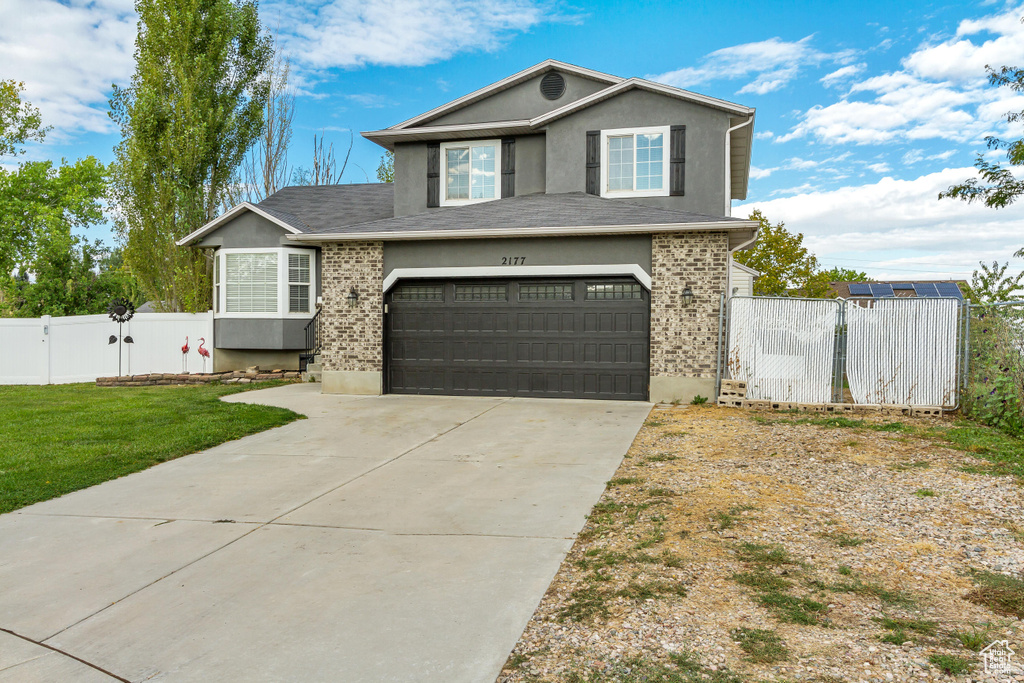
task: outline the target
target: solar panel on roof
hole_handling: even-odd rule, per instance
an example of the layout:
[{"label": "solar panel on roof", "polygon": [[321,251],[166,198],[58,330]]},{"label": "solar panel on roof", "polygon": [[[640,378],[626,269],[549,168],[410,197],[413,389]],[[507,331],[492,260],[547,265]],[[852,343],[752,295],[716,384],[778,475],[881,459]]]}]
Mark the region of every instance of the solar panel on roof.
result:
[{"label": "solar panel on roof", "polygon": [[873,297],[893,297],[895,296],[892,285],[884,283],[875,283],[870,285],[870,292]]},{"label": "solar panel on roof", "polygon": [[861,283],[849,284],[849,291],[852,296],[872,296],[871,290],[869,285]]},{"label": "solar panel on roof", "polygon": [[892,286],[893,290],[901,291],[906,290],[913,290],[915,286],[911,283],[893,283]]},{"label": "solar panel on roof", "polygon": [[939,295],[935,285],[931,283],[915,283],[914,285],[915,291],[918,297],[938,297]]},{"label": "solar panel on roof", "polygon": [[938,294],[941,297],[963,299],[962,294],[958,286],[954,283],[938,283],[936,286]]}]

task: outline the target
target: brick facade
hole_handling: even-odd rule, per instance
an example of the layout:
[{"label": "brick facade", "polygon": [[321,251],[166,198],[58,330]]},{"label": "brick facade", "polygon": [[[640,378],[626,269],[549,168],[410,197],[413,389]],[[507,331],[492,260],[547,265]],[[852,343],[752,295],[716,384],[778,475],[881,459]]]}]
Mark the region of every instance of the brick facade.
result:
[{"label": "brick facade", "polygon": [[[325,371],[383,371],[383,243],[376,242],[361,242],[325,243],[321,253],[322,265],[321,286],[323,301],[321,313],[322,337],[321,362]],[[346,298],[353,288],[358,294],[358,303],[351,308]]]},{"label": "brick facade", "polygon": [[[651,376],[714,379],[716,375],[720,298],[727,288],[728,238],[727,233],[711,232],[654,234],[652,239],[651,344]],[[694,301],[688,306],[683,303],[682,292],[688,285],[694,293]]]}]

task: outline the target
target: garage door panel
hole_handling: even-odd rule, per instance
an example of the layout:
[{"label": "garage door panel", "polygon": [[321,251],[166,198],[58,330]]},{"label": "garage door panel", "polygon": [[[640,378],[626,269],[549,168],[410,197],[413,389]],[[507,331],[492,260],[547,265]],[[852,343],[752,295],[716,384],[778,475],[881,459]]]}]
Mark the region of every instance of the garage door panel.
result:
[{"label": "garage door panel", "polygon": [[[623,279],[599,279],[552,282],[534,280],[514,281],[487,280],[422,283],[396,299],[401,283],[389,296],[389,312],[387,316],[388,390],[397,393],[444,393],[462,395],[567,397],[646,400],[649,371],[649,296]],[[618,296],[619,290],[634,291],[630,297]],[[592,290],[605,295],[591,297]]]}]

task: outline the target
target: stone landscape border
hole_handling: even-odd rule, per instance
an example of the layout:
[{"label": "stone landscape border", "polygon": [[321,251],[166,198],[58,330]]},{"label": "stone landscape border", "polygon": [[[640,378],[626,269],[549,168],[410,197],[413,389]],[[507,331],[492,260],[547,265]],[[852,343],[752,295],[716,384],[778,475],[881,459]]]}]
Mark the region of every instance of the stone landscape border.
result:
[{"label": "stone landscape border", "polygon": [[243,371],[232,371],[216,373],[155,373],[140,375],[131,375],[97,378],[96,385],[105,387],[124,386],[191,385],[218,382],[223,384],[248,383],[286,379],[297,380],[301,376],[299,372],[282,370],[264,371],[250,369]]}]

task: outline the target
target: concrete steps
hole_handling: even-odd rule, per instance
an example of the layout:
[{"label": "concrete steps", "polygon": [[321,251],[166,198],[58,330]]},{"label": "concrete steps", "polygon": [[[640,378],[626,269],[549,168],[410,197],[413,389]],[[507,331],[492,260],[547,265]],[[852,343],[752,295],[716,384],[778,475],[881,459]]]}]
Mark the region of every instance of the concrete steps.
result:
[{"label": "concrete steps", "polygon": [[319,355],[313,361],[307,364],[306,372],[302,373],[302,378],[304,382],[320,382],[322,377],[322,366]]}]

